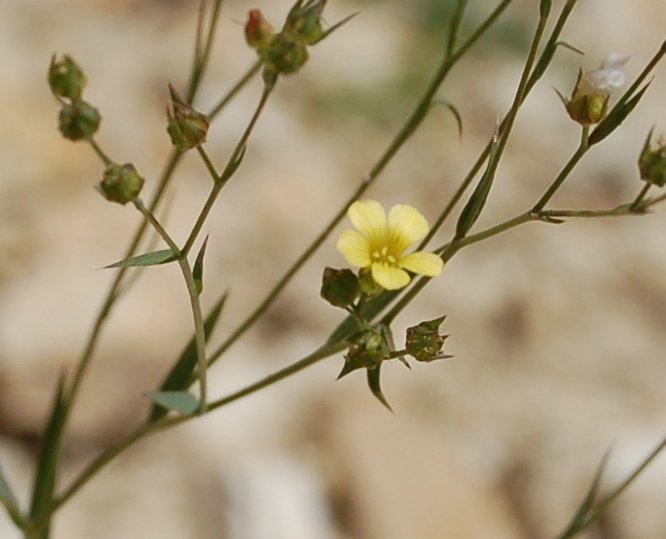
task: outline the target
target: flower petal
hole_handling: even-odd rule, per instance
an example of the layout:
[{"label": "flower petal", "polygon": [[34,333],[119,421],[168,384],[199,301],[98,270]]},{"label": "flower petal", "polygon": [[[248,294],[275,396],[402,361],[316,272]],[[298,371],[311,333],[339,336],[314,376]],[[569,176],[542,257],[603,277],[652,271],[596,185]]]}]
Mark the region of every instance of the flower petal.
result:
[{"label": "flower petal", "polygon": [[424,216],[415,208],[409,205],[400,204],[395,206],[390,210],[388,224],[390,237],[389,242],[396,246],[397,251],[401,254],[410,245],[426,236],[429,230],[429,226]]},{"label": "flower petal", "polygon": [[354,227],[372,243],[383,242],[386,230],[386,215],[384,209],[380,203],[374,200],[368,199],[354,202],[349,208],[347,212],[348,216]]},{"label": "flower petal", "polygon": [[345,259],[350,265],[361,268],[370,266],[371,262],[369,241],[360,233],[354,230],[344,230],[340,236],[336,245],[337,250],[343,255]]},{"label": "flower petal", "polygon": [[410,277],[408,273],[402,269],[386,264],[376,263],[371,265],[372,277],[373,279],[378,285],[387,290],[396,290],[404,287],[410,282]]},{"label": "flower petal", "polygon": [[398,263],[400,267],[421,275],[432,277],[439,275],[441,273],[443,266],[443,261],[439,256],[433,253],[428,253],[418,251],[410,254],[401,259]]}]

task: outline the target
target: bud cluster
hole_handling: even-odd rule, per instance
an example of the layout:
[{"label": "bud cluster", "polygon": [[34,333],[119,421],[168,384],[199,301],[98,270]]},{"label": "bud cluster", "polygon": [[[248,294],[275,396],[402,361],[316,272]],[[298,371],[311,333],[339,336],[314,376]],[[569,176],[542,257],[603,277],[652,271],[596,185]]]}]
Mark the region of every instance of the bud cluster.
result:
[{"label": "bud cluster", "polygon": [[80,68],[70,56],[66,55],[59,59],[54,55],[51,60],[48,73],[48,82],[53,95],[61,102],[62,108],[59,117],[59,128],[63,136],[68,139],[74,141],[90,139],[97,130],[101,121],[101,117],[97,109],[82,99],[82,95],[86,82],[86,77]]},{"label": "bud cluster", "polygon": [[278,75],[286,75],[296,72],[307,62],[309,55],[307,47],[316,44],[349,19],[345,19],[327,30],[323,28],[321,18],[327,0],[298,0],[289,13],[281,31],[275,34],[272,27],[258,8],[250,10],[245,28],[245,35],[248,45],[256,50],[264,67],[263,76],[265,82],[269,87],[276,82]]}]

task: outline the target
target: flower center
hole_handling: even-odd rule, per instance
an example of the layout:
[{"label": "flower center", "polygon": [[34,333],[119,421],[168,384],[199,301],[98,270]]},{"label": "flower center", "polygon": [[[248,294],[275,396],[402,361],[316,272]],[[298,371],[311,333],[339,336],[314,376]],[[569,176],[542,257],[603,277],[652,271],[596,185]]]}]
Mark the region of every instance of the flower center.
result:
[{"label": "flower center", "polygon": [[394,255],[389,252],[388,246],[384,246],[379,249],[374,249],[371,255],[373,262],[387,264],[393,266],[397,264],[397,259]]}]

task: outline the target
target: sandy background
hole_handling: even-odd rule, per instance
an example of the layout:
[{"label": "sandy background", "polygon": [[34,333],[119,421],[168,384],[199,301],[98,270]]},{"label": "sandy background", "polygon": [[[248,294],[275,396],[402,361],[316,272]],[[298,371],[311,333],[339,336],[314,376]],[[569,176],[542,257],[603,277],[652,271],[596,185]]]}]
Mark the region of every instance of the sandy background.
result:
[{"label": "sandy background", "polygon": [[[651,216],[618,220],[572,221],[558,227],[534,223],[460,253],[395,324],[396,336],[413,323],[446,313],[447,349],[456,359],[406,370],[398,364],[385,367],[383,386],[396,412],[389,415],[366,390],[363,375],[334,382],[343,358],[334,357],[282,384],[202,419],[139,444],[108,467],[57,515],[53,538],[270,539],[543,539],[555,537],[574,512],[603,453],[612,446],[606,485],[620,482],[665,434],[666,207]],[[191,53],[196,3],[172,0],[3,0],[0,4],[0,309],[0,465],[22,500],[27,499],[37,439],[60,370],[74,365],[112,274],[98,269],[118,259],[138,221],[134,210],[107,203],[91,188],[101,176],[100,164],[86,146],[61,140],[56,125],[57,108],[44,79],[52,53],[71,53],[89,75],[86,96],[104,115],[99,140],[116,160],[134,162],[153,187],[169,148],[164,119],[167,81],[183,86]],[[228,288],[232,293],[214,342],[219,342],[247,314],[356,187],[403,121],[437,63],[445,1],[338,1],[327,7],[328,22],[360,9],[355,20],[312,51],[312,60],[301,73],[282,82],[260,123],[240,172],[228,186],[205,228],[210,234],[204,305]],[[569,93],[579,64],[594,69],[611,49],[633,55],[626,72],[633,78],[661,43],[666,25],[666,3],[660,0],[582,0],[563,39],[586,52],[585,58],[563,51],[524,107],[480,227],[521,212],[541,194],[578,143],[578,133],[551,88]],[[503,21],[453,73],[438,95],[458,105],[466,125],[462,142],[446,110],[434,111],[368,194],[386,204],[413,203],[433,220],[479,152],[512,98],[538,7],[537,1],[516,0]],[[113,312],[69,430],[64,455],[65,481],[108,444],[135,426],[147,409],[141,392],[153,388],[191,333],[187,299],[176,266],[148,270]],[[211,371],[212,396],[221,396],[310,352],[327,337],[341,315],[317,298],[322,267],[344,264],[330,239],[258,325]],[[648,96],[623,128],[590,154],[552,204],[559,208],[607,208],[632,199],[640,188],[635,161],[650,125],[666,130],[666,69],[661,65]],[[666,537],[666,459],[660,458],[587,537],[610,539],[658,539]],[[255,60],[242,39],[242,22],[249,7],[260,7],[277,26],[290,1],[254,3],[230,0],[225,6],[213,60],[198,102],[206,110]],[[184,239],[209,189],[209,178],[194,154],[185,160],[171,191],[167,223],[175,238]],[[255,80],[214,124],[207,149],[220,167],[250,115],[262,87]],[[470,22],[482,18],[490,3],[470,1]],[[17,537],[2,513],[0,538]],[[437,245],[450,238],[448,228],[439,234]]]}]

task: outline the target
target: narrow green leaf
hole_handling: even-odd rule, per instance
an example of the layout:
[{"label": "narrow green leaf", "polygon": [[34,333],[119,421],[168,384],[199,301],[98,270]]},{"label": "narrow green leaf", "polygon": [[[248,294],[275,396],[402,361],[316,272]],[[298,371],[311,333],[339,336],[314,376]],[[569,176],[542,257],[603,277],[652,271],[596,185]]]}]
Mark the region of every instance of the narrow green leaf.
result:
[{"label": "narrow green leaf", "polygon": [[187,391],[155,391],[151,392],[146,392],[145,396],[151,400],[156,405],[160,407],[165,411],[172,410],[184,415],[193,415],[199,408],[199,400],[193,395]]},{"label": "narrow green leaf", "polygon": [[178,258],[171,249],[165,249],[127,258],[107,266],[104,269],[142,266],[161,265],[175,260]]},{"label": "narrow green leaf", "polygon": [[600,142],[612,133],[626,118],[633,110],[643,96],[645,92],[650,85],[650,81],[641,89],[635,95],[619,106],[614,107],[608,115],[592,132],[589,137],[589,145],[591,146]]},{"label": "narrow green leaf", "polygon": [[197,256],[193,268],[193,276],[195,283],[196,288],[199,295],[203,292],[203,268],[204,258],[208,240],[208,236],[206,236]]},{"label": "narrow green leaf", "polygon": [[380,383],[381,364],[375,368],[367,370],[367,379],[368,385],[370,389],[373,394],[389,411],[393,411],[391,407],[385,397],[382,391]]},{"label": "narrow green leaf", "polygon": [[[59,380],[53,402],[50,416],[47,421],[40,445],[37,464],[30,510],[30,518],[34,521],[43,518],[52,502],[55,488],[58,463],[64,426],[67,414],[67,401],[64,392],[64,386],[65,378],[63,373]],[[49,526],[47,525],[40,534],[39,539],[45,539],[49,537]]]},{"label": "narrow green leaf", "polygon": [[610,452],[606,452],[598,468],[593,481],[585,497],[576,512],[569,525],[566,529],[557,539],[570,539],[582,530],[586,520],[590,512],[593,507],[599,492],[600,484],[608,459]]},{"label": "narrow green leaf", "polygon": [[453,115],[456,121],[458,129],[459,136],[462,140],[463,132],[463,127],[462,118],[459,111],[457,107],[448,101],[441,99],[432,100],[432,104],[440,105],[446,107]]},{"label": "narrow green leaf", "polygon": [[[180,391],[187,388],[193,372],[197,364],[197,356],[195,339],[192,337],[169,372],[165,377],[159,388],[159,392],[176,391]],[[228,294],[225,292],[209,312],[204,322],[204,333],[207,340],[215,327],[222,311]],[[149,422],[155,421],[166,415],[166,410],[159,406],[153,405],[149,413]]]},{"label": "narrow green leaf", "polygon": [[22,527],[24,524],[24,519],[19,508],[18,503],[9,484],[7,482],[0,468],[0,501],[5,507],[9,516],[18,527]]},{"label": "narrow green leaf", "polygon": [[458,239],[465,237],[480,215],[487,201],[488,196],[495,177],[496,168],[497,153],[499,145],[499,139],[496,132],[494,136],[490,150],[487,167],[470,198],[461,213],[456,226],[456,231],[455,238]]}]

